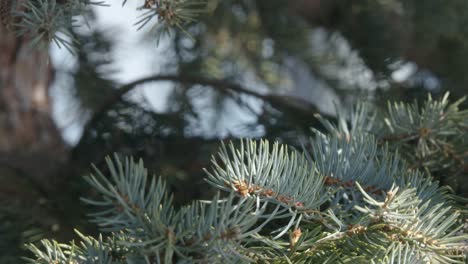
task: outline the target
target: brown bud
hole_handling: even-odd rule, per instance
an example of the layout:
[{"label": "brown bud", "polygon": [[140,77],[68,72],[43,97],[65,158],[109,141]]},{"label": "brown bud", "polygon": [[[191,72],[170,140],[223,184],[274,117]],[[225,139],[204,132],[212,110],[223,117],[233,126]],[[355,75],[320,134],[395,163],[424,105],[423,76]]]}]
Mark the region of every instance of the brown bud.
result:
[{"label": "brown bud", "polygon": [[302,229],[298,228],[296,229],[292,232],[290,234],[290,244],[291,248],[295,246],[297,243],[302,234],[301,230]]}]

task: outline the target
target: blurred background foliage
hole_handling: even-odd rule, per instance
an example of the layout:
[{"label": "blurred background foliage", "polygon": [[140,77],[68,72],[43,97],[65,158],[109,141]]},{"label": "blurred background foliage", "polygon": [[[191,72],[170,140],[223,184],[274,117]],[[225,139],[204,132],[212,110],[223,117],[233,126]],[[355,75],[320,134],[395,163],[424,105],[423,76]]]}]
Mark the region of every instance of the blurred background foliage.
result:
[{"label": "blurred background foliage", "polygon": [[[113,152],[142,158],[150,171],[165,178],[176,196],[176,204],[182,204],[192,199],[211,197],[212,193],[202,179],[203,171],[221,141],[235,140],[240,137],[263,137],[282,141],[299,148],[310,126],[321,126],[312,114],[319,113],[334,117],[336,110],[345,112],[358,101],[365,100],[384,106],[387,100],[413,101],[425,99],[430,92],[436,99],[449,90],[452,100],[468,95],[468,1],[462,0],[445,1],[439,0],[326,0],[214,0],[209,2],[210,13],[185,29],[191,36],[177,29],[161,40],[164,50],[164,70],[156,73],[202,77],[240,84],[249,89],[269,96],[264,100],[243,94],[227,93],[198,85],[173,83],[163,111],[154,111],[150,102],[153,98],[141,96],[123,96],[105,108],[102,115],[86,128],[79,140],[68,145],[71,157],[60,173],[68,179],[66,189],[46,199],[60,201],[52,210],[60,211],[64,221],[84,232],[91,234],[96,231],[86,224],[82,206],[75,198],[89,190],[80,177],[89,171],[91,162],[105,172],[104,157]],[[81,44],[77,47],[76,66],[71,71],[55,68],[56,80],[66,83],[68,93],[79,120],[84,123],[97,112],[120,84],[109,76],[116,72],[112,50],[115,44],[107,33],[92,29],[74,30],[74,34]],[[69,238],[71,233],[65,228],[53,228],[31,217],[20,216],[14,211],[0,213],[2,225],[0,229],[0,263],[7,263],[19,253],[18,249],[22,243],[46,236]],[[468,191],[453,186],[459,194],[466,195]],[[158,90],[158,82],[144,85]],[[95,23],[92,10],[89,15],[90,24]],[[155,40],[149,32],[145,40]],[[156,53],[149,48],[148,57]],[[10,204],[1,208],[15,208]]]}]

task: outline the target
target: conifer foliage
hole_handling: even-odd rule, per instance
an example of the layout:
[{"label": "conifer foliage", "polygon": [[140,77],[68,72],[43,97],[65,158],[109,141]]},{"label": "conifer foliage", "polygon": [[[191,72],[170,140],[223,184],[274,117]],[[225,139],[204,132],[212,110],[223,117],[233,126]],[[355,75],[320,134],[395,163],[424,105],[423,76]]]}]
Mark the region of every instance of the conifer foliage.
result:
[{"label": "conifer foliage", "polygon": [[[468,111],[457,109],[459,102],[450,105],[447,96],[440,100],[428,99],[421,107],[416,104],[389,104],[387,111],[377,113],[367,104],[360,104],[349,117],[341,116],[336,123],[322,118],[326,131],[312,130],[310,140],[300,152],[278,142],[271,144],[265,140],[244,140],[223,146],[212,161],[212,167],[207,169],[206,182],[220,191],[209,201],[197,201],[180,208],[175,208],[162,180],[148,174],[142,163],[129,158],[108,158],[109,176],[97,170],[85,179],[96,191],[93,197],[82,198],[91,208],[90,220],[98,225],[103,234],[95,239],[77,232],[82,241],[63,244],[50,240],[44,240],[38,245],[27,245],[36,258],[30,259],[31,263],[328,263],[465,263],[468,235],[464,227],[466,215],[466,204],[462,204],[447,187],[442,186],[432,178],[432,171],[450,173],[454,170],[445,166],[447,162],[460,163],[452,158],[456,155],[466,163],[467,139],[460,134],[467,129]],[[455,146],[458,152],[445,154],[447,150],[437,143]],[[424,157],[423,169],[416,168],[413,163]],[[388,143],[390,138],[406,136],[396,143]]]},{"label": "conifer foliage", "polygon": [[[76,40],[71,32],[72,28],[82,25],[79,18],[85,19],[90,6],[106,6],[106,1],[80,0],[41,0],[33,1],[11,0],[0,0],[0,21],[16,32],[20,35],[26,35],[31,37],[31,46],[46,46],[51,42],[55,43],[57,46],[66,48],[73,53],[73,48],[77,45]],[[206,12],[207,8],[207,0],[145,0],[143,5],[139,9],[144,13],[136,20],[135,24],[140,29],[148,24],[152,24],[152,30],[158,39],[165,34],[169,33],[171,28],[177,28],[183,31],[185,25],[193,21],[202,13]],[[122,5],[126,4],[128,0],[123,0]],[[159,23],[148,23],[157,21]]]},{"label": "conifer foliage", "polygon": [[[337,123],[318,116],[325,128],[324,132],[312,128],[309,142],[300,150],[276,142],[260,141],[246,139],[223,146],[206,171],[206,183],[219,191],[211,200],[194,202],[179,208],[172,205],[172,197],[162,179],[148,174],[141,161],[116,156],[107,160],[109,174],[97,170],[85,179],[95,191],[93,196],[82,199],[90,208],[89,220],[96,224],[102,233],[96,238],[76,231],[81,240],[65,244],[52,240],[43,240],[39,243],[26,245],[32,256],[26,260],[30,263],[90,263],[113,264],[136,263],[314,263],[465,263],[467,255],[466,201],[454,195],[450,188],[436,181],[466,175],[468,158],[468,110],[459,109],[460,101],[450,104],[447,96],[440,100],[430,98],[422,105],[397,103],[389,105],[386,111],[375,111],[371,105],[359,104],[350,116],[339,116]],[[90,5],[103,5],[103,3],[84,0],[53,0],[19,1],[0,0],[0,16],[2,24],[7,24],[19,34],[29,36],[32,45],[54,42],[72,51],[75,41],[69,31],[75,24],[73,19]],[[145,12],[136,23],[140,28],[149,25],[153,19],[158,19],[154,29],[158,37],[174,27],[184,31],[184,26],[206,10],[207,0],[146,0],[141,8]]]}]

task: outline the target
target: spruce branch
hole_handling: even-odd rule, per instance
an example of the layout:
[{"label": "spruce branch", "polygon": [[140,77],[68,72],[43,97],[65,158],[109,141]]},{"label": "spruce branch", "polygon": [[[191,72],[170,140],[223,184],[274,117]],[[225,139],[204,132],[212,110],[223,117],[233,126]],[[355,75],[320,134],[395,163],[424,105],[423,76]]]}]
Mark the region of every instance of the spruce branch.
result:
[{"label": "spruce branch", "polygon": [[455,234],[463,227],[458,222],[459,214],[452,211],[442,203],[433,206],[429,206],[430,201],[422,202],[416,194],[416,190],[412,188],[401,189],[395,186],[389,191],[383,201],[377,201],[364,191],[360,185],[358,186],[365,197],[365,202],[372,207],[364,207],[356,206],[356,209],[364,213],[370,218],[370,222],[369,230],[374,225],[384,229],[390,231],[389,238],[396,242],[408,243],[413,246],[412,254],[420,256],[425,261],[436,260],[441,263],[463,263],[464,254],[463,251],[466,250],[466,239],[468,239],[468,235],[459,235]]},{"label": "spruce branch", "polygon": [[[78,17],[86,18],[86,13],[91,5],[98,6],[107,6],[104,1],[74,0],[39,0],[35,1],[24,1],[24,4],[12,12],[12,19],[10,19],[10,13],[6,5],[0,5],[1,9],[0,18],[4,24],[10,20],[19,21],[12,29],[20,35],[28,35],[31,39],[30,45],[33,47],[48,46],[52,41],[59,47],[64,47],[73,54],[77,41],[71,33],[72,28],[80,26],[76,19]],[[185,29],[187,24],[195,22],[200,15],[207,12],[207,0],[146,0],[144,5],[138,9],[144,12],[135,24],[141,29],[154,19],[158,19],[152,28],[152,30],[158,40],[165,35],[169,33],[171,29],[176,28],[190,35]],[[128,1],[124,0],[123,5]]]},{"label": "spruce branch", "polygon": [[[204,13],[207,13],[207,0],[145,0],[144,4],[139,9],[145,11],[134,25],[138,26],[138,30],[146,26],[152,19],[157,19],[157,23],[150,30],[154,32],[158,42],[162,36],[169,34],[172,28],[176,28],[187,34],[190,38],[192,36],[185,30],[185,26],[196,21],[198,17]],[[124,6],[128,0],[124,0],[123,4]]]},{"label": "spruce branch", "polygon": [[262,227],[272,219],[275,215],[265,213],[267,203],[260,207],[258,201],[250,199],[238,199],[233,195],[223,198],[218,195],[208,202],[199,201],[178,210],[174,209],[171,204],[172,198],[166,194],[165,183],[160,180],[156,181],[154,176],[150,181],[142,162],[136,163],[131,159],[126,158],[123,162],[116,156],[113,160],[107,158],[108,167],[110,172],[110,180],[97,170],[95,175],[91,175],[85,178],[96,190],[101,198],[89,199],[83,197],[83,201],[99,209],[96,213],[90,214],[92,221],[97,223],[103,232],[112,232],[119,240],[118,244],[149,258],[164,259],[164,263],[169,263],[174,258],[194,263],[230,257],[233,263],[247,257],[240,253],[246,250],[239,243],[260,231]]},{"label": "spruce branch", "polygon": [[271,151],[269,141],[263,141],[257,142],[249,140],[241,141],[240,148],[236,150],[232,143],[227,147],[223,144],[219,154],[219,158],[222,163],[218,164],[215,158],[212,159],[214,169],[212,173],[207,172],[208,177],[207,181],[218,189],[229,191],[233,190],[241,196],[252,196],[297,209],[301,211],[316,210],[327,198],[326,194],[321,191],[323,187],[323,177],[316,173],[315,169],[310,165],[305,156],[295,151],[290,151],[287,146],[281,146],[277,143],[273,144]]},{"label": "spruce branch", "polygon": [[125,159],[123,165],[118,156],[115,157],[113,162],[110,158],[106,158],[106,162],[110,171],[111,179],[107,179],[99,170],[95,169],[96,175],[91,174],[84,179],[100,193],[102,199],[95,199],[81,198],[86,203],[99,208],[98,212],[90,214],[92,221],[96,223],[106,232],[116,231],[137,226],[142,225],[141,221],[145,220],[145,213],[151,212],[153,216],[163,220],[172,218],[174,213],[172,207],[168,206],[172,203],[172,197],[167,195],[166,190],[165,183],[160,180],[156,181],[155,176],[150,180],[141,160],[137,164],[131,159]]},{"label": "spruce branch", "polygon": [[80,16],[84,17],[88,7],[92,5],[104,6],[103,2],[96,2],[85,0],[38,0],[36,1],[26,1],[13,12],[13,17],[17,22],[14,29],[17,34],[28,36],[32,40],[28,43],[32,47],[47,47],[51,41],[56,44],[59,48],[64,47],[73,54],[75,53],[73,49],[76,45],[77,41],[70,32],[72,28],[77,26],[76,16]]},{"label": "spruce branch", "polygon": [[406,164],[406,168],[410,170],[418,170],[427,173],[426,177],[434,177],[444,183],[451,183],[451,187],[455,187],[455,184],[459,184],[466,173],[468,141],[466,137],[466,123],[468,119],[468,110],[460,110],[460,105],[466,98],[462,98],[452,104],[449,100],[448,92],[442,99],[436,100],[429,96],[426,101],[422,103],[414,102],[410,104],[406,103],[388,103],[387,110],[379,111],[369,103],[359,103],[349,115],[340,114],[335,124],[317,114],[317,117],[326,129],[327,133],[334,134],[338,137],[343,137],[349,140],[355,135],[374,136],[381,147],[388,148],[390,152],[397,153]]},{"label": "spruce branch", "polygon": [[[423,171],[409,169],[404,157],[387,144],[383,145],[376,128],[382,129],[387,126],[362,106],[352,117],[350,123],[342,117],[337,125],[322,119],[329,133],[315,130],[308,146],[304,146],[305,154],[278,143],[271,145],[266,141],[243,140],[237,144],[222,145],[218,157],[213,157],[213,167],[207,170],[207,182],[224,194],[218,193],[209,201],[196,201],[179,209],[173,207],[163,181],[149,176],[141,163],[136,163],[131,159],[108,159],[109,177],[98,171],[86,178],[96,192],[95,197],[82,199],[98,211],[89,216],[100,226],[106,237],[94,240],[80,234],[83,244],[62,244],[44,239],[41,246],[28,245],[39,263],[97,263],[88,260],[102,259],[108,261],[99,263],[242,263],[246,262],[295,263],[464,263],[466,257],[468,236],[463,228],[461,212],[447,188],[442,187]],[[366,126],[368,118],[374,122],[371,126]],[[429,102],[436,107],[441,105]]]}]

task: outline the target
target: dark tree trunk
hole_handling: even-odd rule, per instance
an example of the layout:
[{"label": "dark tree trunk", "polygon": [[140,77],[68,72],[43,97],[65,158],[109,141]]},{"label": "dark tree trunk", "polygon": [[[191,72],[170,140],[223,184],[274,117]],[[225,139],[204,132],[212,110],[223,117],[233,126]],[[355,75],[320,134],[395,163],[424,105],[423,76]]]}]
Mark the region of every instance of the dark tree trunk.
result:
[{"label": "dark tree trunk", "polygon": [[8,29],[4,24],[0,24],[0,161],[6,166],[21,170],[37,181],[45,181],[47,176],[62,162],[66,160],[65,148],[59,132],[51,116],[51,105],[49,95],[49,89],[52,81],[53,71],[49,59],[48,50],[30,48],[27,37],[18,37]]},{"label": "dark tree trunk", "polygon": [[42,227],[57,229],[58,220],[50,213],[48,199],[57,187],[59,182],[58,171],[67,160],[67,150],[59,131],[51,116],[51,106],[49,91],[53,77],[53,70],[49,61],[48,49],[35,49],[28,46],[28,36],[19,37],[9,30],[5,22],[5,10],[2,10],[3,14],[0,25],[0,209],[5,210],[8,205],[24,214],[30,215],[30,219],[40,219]]}]

